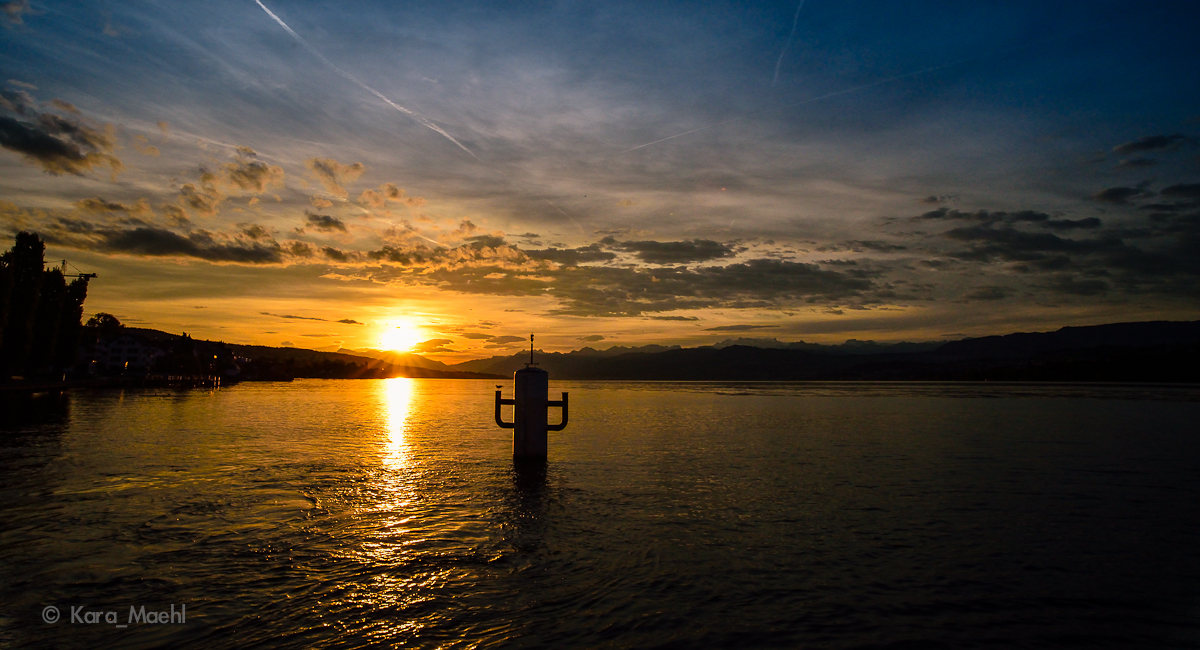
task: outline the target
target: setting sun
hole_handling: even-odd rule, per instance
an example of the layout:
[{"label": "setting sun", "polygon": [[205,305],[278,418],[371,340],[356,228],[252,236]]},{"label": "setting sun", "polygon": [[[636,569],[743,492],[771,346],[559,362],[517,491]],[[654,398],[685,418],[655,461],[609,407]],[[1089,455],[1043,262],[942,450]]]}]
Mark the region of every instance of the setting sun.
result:
[{"label": "setting sun", "polygon": [[0,535],[0,648],[114,645],[459,646],[672,647],[1112,646],[1200,648],[1200,68],[1200,1],[996,0],[453,2],[226,0],[207,2],[0,0],[0,518],[20,528]]},{"label": "setting sun", "polygon": [[390,326],[381,333],[380,338],[380,349],[390,351],[397,351],[402,352],[410,350],[422,340],[422,334],[418,329],[407,325],[400,325],[398,326]]}]

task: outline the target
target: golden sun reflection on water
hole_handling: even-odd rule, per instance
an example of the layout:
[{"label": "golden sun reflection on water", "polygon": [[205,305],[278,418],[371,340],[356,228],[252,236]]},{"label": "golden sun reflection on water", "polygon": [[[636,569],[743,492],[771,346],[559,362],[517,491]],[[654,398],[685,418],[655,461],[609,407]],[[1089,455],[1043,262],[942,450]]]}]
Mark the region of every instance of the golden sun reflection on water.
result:
[{"label": "golden sun reflection on water", "polygon": [[384,380],[382,390],[382,401],[385,412],[385,420],[387,435],[384,452],[383,464],[390,469],[397,470],[408,468],[411,464],[411,443],[408,439],[408,426],[414,391],[414,379],[398,377]]}]

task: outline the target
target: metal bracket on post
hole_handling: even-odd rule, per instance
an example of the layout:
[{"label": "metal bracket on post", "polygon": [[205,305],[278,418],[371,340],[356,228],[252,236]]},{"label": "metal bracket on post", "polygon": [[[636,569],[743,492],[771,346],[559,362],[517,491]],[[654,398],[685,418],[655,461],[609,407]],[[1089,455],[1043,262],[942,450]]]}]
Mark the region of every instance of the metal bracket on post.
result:
[{"label": "metal bracket on post", "polygon": [[547,407],[561,407],[562,411],[562,418],[560,423],[556,425],[547,424],[547,431],[560,431],[564,430],[568,423],[569,412],[568,409],[568,392],[563,392],[561,401],[547,401]]},{"label": "metal bracket on post", "polygon": [[502,428],[511,429],[515,427],[515,421],[510,423],[503,421],[501,409],[503,405],[510,405],[515,406],[515,399],[503,399],[501,396],[501,390],[495,390],[495,421],[498,426]]}]

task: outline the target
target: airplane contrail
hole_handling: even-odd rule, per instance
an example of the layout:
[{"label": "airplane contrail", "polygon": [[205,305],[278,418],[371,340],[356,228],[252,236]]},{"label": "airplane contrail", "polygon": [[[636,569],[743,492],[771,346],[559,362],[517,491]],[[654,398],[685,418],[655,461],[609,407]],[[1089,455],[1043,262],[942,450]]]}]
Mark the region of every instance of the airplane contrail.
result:
[{"label": "airplane contrail", "polygon": [[[1100,27],[1090,27],[1083,29],[1065,33],[997,50],[987,54],[955,60],[883,79],[773,108],[756,111],[740,116],[731,118],[653,141],[624,150],[618,153],[625,153],[732,122],[748,118],[758,114],[800,106],[890,83],[911,77],[936,71],[945,68],[963,64],[987,60],[1049,42],[1073,37],[1092,32],[1098,31]],[[797,18],[804,1],[802,0],[797,10]]]},{"label": "airplane contrail", "polygon": [[[796,107],[859,91],[962,64],[984,60],[1037,45],[1052,39],[1045,39],[1009,48],[983,56],[971,57],[948,62],[875,81],[772,108],[756,111],[740,116],[727,119],[623,150],[618,153],[625,153],[711,128],[771,111]],[[1087,29],[1076,33],[1054,38],[1064,38],[1095,30]]]},{"label": "airplane contrail", "polygon": [[804,0],[801,0],[795,13],[792,27],[787,41],[779,56],[774,70],[774,74],[772,82],[772,88],[776,85],[778,79],[780,67],[784,57],[794,38],[796,31],[800,12],[804,4]]},{"label": "airplane contrail", "polygon": [[[960,63],[962,61],[956,61],[922,69],[846,89],[840,90],[768,110],[780,110],[800,106],[851,93],[933,71]],[[750,117],[766,111],[759,111],[749,114],[724,120],[627,149],[619,153],[625,153],[686,135]]]},{"label": "airplane contrail", "polygon": [[445,248],[452,248],[447,245],[419,234],[420,233],[416,233],[418,237],[419,237],[436,245]]},{"label": "airplane contrail", "polygon": [[542,200],[572,221],[580,231],[586,233],[586,232],[579,222],[572,216],[561,208],[547,199],[543,198]]},{"label": "airplane contrail", "polygon": [[625,153],[666,141],[718,126],[741,119],[747,116],[733,118],[694,129],[654,141],[640,145],[624,150],[618,153]]},{"label": "airplane contrail", "polygon": [[[397,104],[384,95],[353,75],[343,70],[318,51],[259,0],[254,1],[295,40],[313,55],[335,71],[361,88],[379,98],[393,108],[448,139],[479,162],[483,162],[477,155],[440,127],[420,114]],[[580,223],[570,214],[547,199],[543,198],[545,202],[571,221],[582,232],[586,232]],[[510,182],[514,182],[502,168],[492,167]],[[418,236],[440,246],[445,245],[423,236]]]},{"label": "airplane contrail", "polygon": [[294,39],[320,60],[341,75],[355,84],[383,101],[398,111],[446,138],[478,161],[481,160],[474,153],[442,128],[420,114],[397,104],[353,75],[343,70],[328,59],[312,46],[259,0],[254,1]]}]

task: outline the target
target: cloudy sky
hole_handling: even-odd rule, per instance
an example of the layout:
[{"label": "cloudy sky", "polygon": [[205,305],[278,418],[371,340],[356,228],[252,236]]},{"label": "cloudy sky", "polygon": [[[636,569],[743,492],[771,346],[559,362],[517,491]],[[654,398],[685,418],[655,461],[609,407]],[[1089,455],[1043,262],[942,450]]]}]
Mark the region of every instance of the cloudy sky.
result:
[{"label": "cloudy sky", "polygon": [[836,343],[846,339],[927,340],[1132,320],[1200,318],[1200,38],[1200,4],[1162,2],[763,2],[324,3],[271,0],[44,2],[18,0],[0,5],[0,230],[36,230],[48,241],[48,256],[95,273],[86,309],[113,312],[126,323],[227,341],[324,349],[416,346],[448,361],[512,351],[531,330],[546,350],[654,343],[705,344],[740,335]]}]

